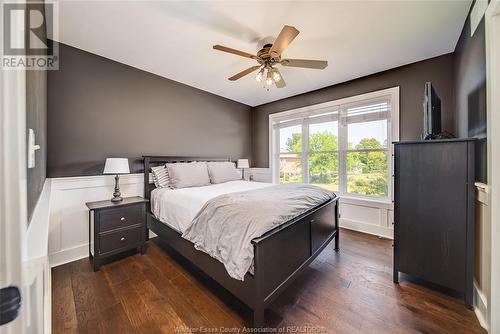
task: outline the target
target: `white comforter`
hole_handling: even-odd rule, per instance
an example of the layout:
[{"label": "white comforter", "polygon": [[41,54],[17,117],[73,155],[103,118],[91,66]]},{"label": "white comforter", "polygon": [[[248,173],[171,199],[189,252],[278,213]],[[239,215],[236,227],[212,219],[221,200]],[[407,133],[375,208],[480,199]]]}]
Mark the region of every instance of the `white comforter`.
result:
[{"label": "white comforter", "polygon": [[173,228],[180,233],[184,233],[191,224],[193,220],[203,206],[211,199],[220,195],[269,187],[274,185],[270,183],[252,182],[240,180],[242,181],[232,181],[219,184],[215,184],[201,187],[185,188],[172,190],[168,188],[158,188],[152,191],[151,196],[151,208],[153,213],[159,220]]}]

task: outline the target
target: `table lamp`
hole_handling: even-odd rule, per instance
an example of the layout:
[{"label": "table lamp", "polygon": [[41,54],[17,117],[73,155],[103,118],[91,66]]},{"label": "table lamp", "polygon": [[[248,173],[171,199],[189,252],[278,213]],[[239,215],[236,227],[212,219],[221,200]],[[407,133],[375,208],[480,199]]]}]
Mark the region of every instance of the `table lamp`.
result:
[{"label": "table lamp", "polygon": [[105,164],[103,174],[115,174],[115,187],[113,195],[112,202],[119,202],[123,200],[121,196],[119,185],[119,174],[130,174],[128,159],[126,158],[107,158]]},{"label": "table lamp", "polygon": [[247,168],[249,168],[249,160],[247,159],[238,159],[237,162],[237,167],[238,169],[242,169],[242,179],[244,179],[244,170]]}]

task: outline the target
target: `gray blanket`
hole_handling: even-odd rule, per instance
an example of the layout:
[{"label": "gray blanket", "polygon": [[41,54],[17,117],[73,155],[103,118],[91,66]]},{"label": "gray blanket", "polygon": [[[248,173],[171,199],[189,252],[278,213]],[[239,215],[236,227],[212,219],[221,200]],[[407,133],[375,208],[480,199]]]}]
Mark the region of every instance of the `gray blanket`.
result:
[{"label": "gray blanket", "polygon": [[293,218],[335,197],[335,194],[329,191],[315,186],[295,183],[290,183],[250,191],[234,193],[219,196],[208,201],[193,220],[191,225],[182,236],[195,244],[195,248],[205,252],[223,263],[229,275],[237,280],[243,280],[246,273],[252,265],[254,256],[251,240],[258,237]]}]

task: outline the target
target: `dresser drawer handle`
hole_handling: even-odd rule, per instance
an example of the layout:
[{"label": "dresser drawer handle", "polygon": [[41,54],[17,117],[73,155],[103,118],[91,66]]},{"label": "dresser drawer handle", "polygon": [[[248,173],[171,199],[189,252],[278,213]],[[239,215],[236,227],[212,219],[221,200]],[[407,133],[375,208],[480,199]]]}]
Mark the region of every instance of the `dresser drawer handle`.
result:
[{"label": "dresser drawer handle", "polygon": [[123,237],[119,240],[121,241],[125,241],[125,237]]},{"label": "dresser drawer handle", "polygon": [[125,217],[121,217],[120,219],[121,221],[125,221]]}]

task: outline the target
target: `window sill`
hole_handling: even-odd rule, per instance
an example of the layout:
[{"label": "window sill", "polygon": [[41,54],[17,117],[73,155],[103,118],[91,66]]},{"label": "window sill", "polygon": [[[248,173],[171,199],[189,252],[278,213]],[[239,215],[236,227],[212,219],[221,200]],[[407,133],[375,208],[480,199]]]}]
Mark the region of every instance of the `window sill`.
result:
[{"label": "window sill", "polygon": [[393,202],[389,199],[381,199],[373,198],[361,197],[346,195],[339,195],[341,203],[357,205],[372,207],[383,208],[391,210],[393,210]]}]

